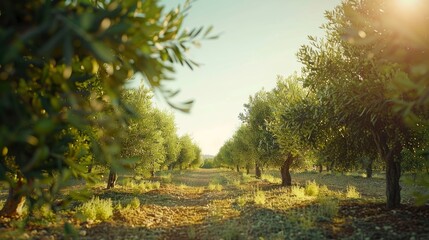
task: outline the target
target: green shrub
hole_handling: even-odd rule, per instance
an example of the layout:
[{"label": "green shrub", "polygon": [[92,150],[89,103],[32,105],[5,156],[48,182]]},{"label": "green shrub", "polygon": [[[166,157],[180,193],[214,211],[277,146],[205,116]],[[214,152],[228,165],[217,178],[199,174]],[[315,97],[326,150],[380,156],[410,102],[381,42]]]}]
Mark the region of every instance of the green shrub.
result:
[{"label": "green shrub", "polygon": [[305,194],[309,196],[317,196],[319,193],[319,187],[315,181],[307,181],[305,188]]},{"label": "green shrub", "polygon": [[139,198],[135,197],[130,201],[129,206],[134,209],[141,207],[140,206],[140,202]]},{"label": "green shrub", "polygon": [[346,195],[345,193],[346,198],[355,199],[361,198],[360,197],[360,193],[357,191],[356,187],[349,185],[346,190]]},{"label": "green shrub", "polygon": [[301,187],[297,186],[292,186],[291,189],[291,195],[298,198],[303,198],[305,195],[305,189]]},{"label": "green shrub", "polygon": [[111,199],[99,199],[99,197],[92,198],[92,199],[86,202],[80,206],[77,210],[77,214],[86,220],[90,220],[94,221],[98,220],[103,221],[109,219],[113,214],[113,208]]}]

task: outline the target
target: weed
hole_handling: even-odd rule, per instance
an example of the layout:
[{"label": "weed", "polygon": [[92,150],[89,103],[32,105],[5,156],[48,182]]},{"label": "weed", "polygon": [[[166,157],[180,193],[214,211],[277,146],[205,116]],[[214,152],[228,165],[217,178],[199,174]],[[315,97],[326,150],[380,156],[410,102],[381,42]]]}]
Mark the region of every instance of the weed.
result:
[{"label": "weed", "polygon": [[167,183],[171,183],[172,181],[172,177],[171,173],[162,173],[160,177],[162,182]]},{"label": "weed", "polygon": [[261,179],[264,180],[268,181],[268,182],[277,184],[281,183],[281,179],[279,178],[277,178],[269,174],[262,174]]},{"label": "weed", "polygon": [[256,190],[254,193],[253,199],[254,197],[254,203],[257,204],[261,205],[265,204],[266,200],[266,197],[264,192],[260,190]]},{"label": "weed", "polygon": [[187,231],[188,239],[196,239],[197,235],[194,227],[191,226]]},{"label": "weed", "polygon": [[129,205],[131,208],[136,209],[140,207],[140,202],[139,198],[135,197],[130,201]]},{"label": "weed", "polygon": [[252,177],[248,174],[244,173],[241,175],[241,182],[243,183],[247,183],[251,181],[252,181]]},{"label": "weed", "polygon": [[233,186],[240,187],[241,183],[241,181],[239,180],[233,180],[232,183]]},{"label": "weed", "polygon": [[307,181],[305,188],[305,194],[309,196],[317,196],[319,193],[319,187],[315,181]]},{"label": "weed", "polygon": [[236,200],[235,202],[238,206],[242,207],[247,203],[248,199],[247,197],[243,196],[239,196]]},{"label": "weed", "polygon": [[291,189],[291,195],[297,197],[297,198],[301,198],[305,197],[305,189],[301,187],[297,186],[292,186]]},{"label": "weed", "polygon": [[92,199],[86,202],[80,206],[77,210],[77,214],[82,218],[86,220],[93,220],[91,221],[99,220],[101,221],[109,219],[113,214],[113,210],[112,203],[111,199],[99,199],[99,197],[92,198]]},{"label": "weed", "polygon": [[189,188],[186,184],[182,183],[180,183],[179,187],[178,185],[179,189],[183,190]]},{"label": "weed", "polygon": [[360,198],[360,194],[357,190],[356,187],[349,185],[348,185],[346,190],[345,197],[348,198],[352,199],[356,199]]},{"label": "weed", "polygon": [[320,218],[324,218],[331,219],[337,215],[339,210],[339,207],[338,200],[324,197],[319,199],[318,216]]},{"label": "weed", "polygon": [[222,185],[221,185],[217,183],[209,183],[208,188],[210,191],[222,191],[223,188]]}]

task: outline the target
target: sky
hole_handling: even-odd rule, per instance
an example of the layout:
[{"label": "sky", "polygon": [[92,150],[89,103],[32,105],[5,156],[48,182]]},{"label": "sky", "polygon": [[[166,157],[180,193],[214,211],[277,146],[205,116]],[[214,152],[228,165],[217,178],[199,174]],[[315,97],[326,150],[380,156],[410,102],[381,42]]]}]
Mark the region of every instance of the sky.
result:
[{"label": "sky", "polygon": [[[296,54],[301,45],[309,43],[308,36],[323,36],[323,31],[319,28],[325,22],[324,11],[333,9],[341,0],[198,0],[194,2],[184,22],[184,26],[190,29],[202,26],[214,26],[213,32],[220,35],[219,39],[203,41],[200,48],[192,48],[189,53],[191,59],[201,64],[199,68],[192,70],[178,65],[174,76],[175,81],[167,85],[173,89],[181,89],[180,95],[172,100],[178,102],[191,99],[195,101],[190,114],[170,110],[175,116],[179,135],[189,134],[202,149],[203,154],[215,155],[226,140],[230,138],[241,123],[237,116],[244,111],[243,104],[247,103],[250,96],[263,88],[269,90],[273,88],[279,75],[287,76],[300,71],[301,66],[297,61]],[[166,0],[162,2],[169,9],[185,2],[184,0]],[[157,106],[163,109],[169,109],[160,99],[155,100]]]}]

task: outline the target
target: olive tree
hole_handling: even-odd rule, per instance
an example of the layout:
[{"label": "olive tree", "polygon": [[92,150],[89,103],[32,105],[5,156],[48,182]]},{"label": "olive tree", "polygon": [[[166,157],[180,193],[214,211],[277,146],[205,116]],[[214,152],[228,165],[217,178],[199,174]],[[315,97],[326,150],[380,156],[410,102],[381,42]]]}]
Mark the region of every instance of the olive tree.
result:
[{"label": "olive tree", "polygon": [[[162,84],[165,79],[170,79],[176,62],[193,68],[196,64],[187,57],[185,53],[197,39],[208,37],[210,27],[207,32],[200,28],[189,31],[182,27],[189,5],[165,12],[157,0],[103,1],[17,1],[5,0],[0,2],[0,148],[2,153],[0,157],[0,180],[7,181],[10,185],[9,196],[0,214],[6,216],[18,215],[26,197],[36,200],[51,198],[61,185],[59,180],[71,175],[78,177],[86,177],[76,157],[71,155],[69,146],[77,140],[69,130],[73,128],[89,132],[94,128],[93,148],[102,153],[105,162],[114,163],[120,152],[115,136],[118,132],[118,124],[123,124],[127,116],[120,110],[124,105],[120,98],[120,91],[125,82],[137,73],[141,74],[149,86],[160,91],[170,105],[185,111],[189,109],[191,102],[175,105],[167,98],[178,93],[167,90]],[[50,191],[35,191],[35,189],[44,188],[45,184],[41,184],[42,180],[51,183]],[[98,89],[94,90],[94,82]],[[97,118],[92,116],[98,112]]]}]

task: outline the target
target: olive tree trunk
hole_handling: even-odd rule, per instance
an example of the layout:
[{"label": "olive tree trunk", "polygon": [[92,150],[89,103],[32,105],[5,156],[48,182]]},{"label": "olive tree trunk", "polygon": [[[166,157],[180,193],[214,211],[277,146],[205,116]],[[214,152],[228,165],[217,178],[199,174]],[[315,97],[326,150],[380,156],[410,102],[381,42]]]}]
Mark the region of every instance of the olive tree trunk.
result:
[{"label": "olive tree trunk", "polygon": [[22,191],[23,189],[23,179],[19,178],[16,184],[14,185],[11,184],[9,188],[8,196],[5,203],[3,207],[0,211],[0,216],[7,217],[17,217],[21,216],[23,211],[23,207],[25,203],[26,198]]},{"label": "olive tree trunk", "polygon": [[290,167],[293,161],[293,157],[292,154],[288,154],[282,165],[280,170],[282,179],[282,186],[291,186],[292,184],[291,176],[290,171]]},{"label": "olive tree trunk", "polygon": [[261,179],[261,173],[262,175],[261,169],[258,163],[257,165],[256,163],[255,168],[255,176],[257,179]]},{"label": "olive tree trunk", "polygon": [[112,169],[110,169],[109,175],[107,183],[107,189],[110,189],[115,187],[116,183],[118,177],[116,172]]},{"label": "olive tree trunk", "polygon": [[385,162],[386,172],[386,205],[388,209],[394,209],[400,207],[401,198],[400,194],[401,188],[399,182],[400,182],[401,172],[400,164],[401,156],[402,146],[398,140],[390,148],[387,142],[387,134],[373,132],[374,140],[381,158]]}]

